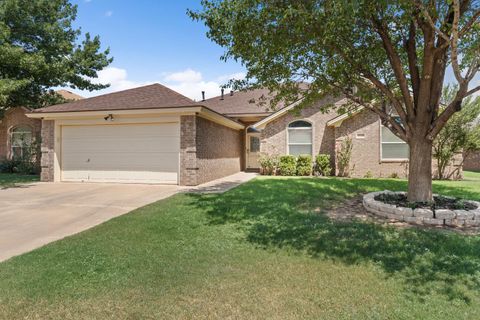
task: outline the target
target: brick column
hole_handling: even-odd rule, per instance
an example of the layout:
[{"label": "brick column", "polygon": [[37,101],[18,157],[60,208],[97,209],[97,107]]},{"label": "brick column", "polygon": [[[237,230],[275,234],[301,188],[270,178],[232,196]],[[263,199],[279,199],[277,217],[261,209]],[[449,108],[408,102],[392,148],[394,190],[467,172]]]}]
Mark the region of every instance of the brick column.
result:
[{"label": "brick column", "polygon": [[189,186],[193,186],[198,185],[198,173],[199,169],[197,165],[196,130],[196,116],[192,115],[180,116],[180,156],[180,185]]},{"label": "brick column", "polygon": [[54,180],[54,132],[55,126],[53,120],[42,120],[41,139],[41,181],[48,182],[53,182]]}]

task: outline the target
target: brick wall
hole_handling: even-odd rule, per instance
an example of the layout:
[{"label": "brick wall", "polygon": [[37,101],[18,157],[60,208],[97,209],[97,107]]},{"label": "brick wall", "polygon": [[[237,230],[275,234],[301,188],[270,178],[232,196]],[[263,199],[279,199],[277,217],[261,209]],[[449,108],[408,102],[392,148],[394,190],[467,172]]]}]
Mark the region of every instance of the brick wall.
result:
[{"label": "brick wall", "polygon": [[41,129],[41,120],[28,118],[25,114],[27,111],[26,109],[18,107],[7,110],[4,116],[0,121],[0,161],[11,157],[10,143],[11,145],[10,135],[11,129],[22,125],[28,126],[32,129],[34,137],[39,138]]},{"label": "brick wall", "polygon": [[[408,173],[408,161],[382,161],[380,147],[381,142],[380,133],[381,123],[378,116],[372,112],[365,110],[358,114],[344,121],[340,127],[335,128],[336,149],[338,150],[343,140],[347,135],[351,137],[353,141],[353,147],[351,161],[351,168],[354,168],[350,176],[357,177],[363,177],[370,173],[375,177],[389,177],[396,174],[400,177],[407,177]],[[456,179],[462,177],[462,170],[461,165],[462,159],[461,155],[457,155],[454,159],[453,163],[449,168],[447,174],[452,173],[452,178]],[[434,178],[436,175],[436,164],[433,158],[432,166]],[[338,166],[335,171],[338,173]]]},{"label": "brick wall", "polygon": [[464,161],[464,165],[463,166],[464,170],[480,171],[480,151],[476,151],[474,152],[473,152],[466,154]]},{"label": "brick wall", "polygon": [[341,104],[343,100],[330,98],[324,99],[315,104],[311,107],[302,109],[299,113],[289,112],[267,124],[261,134],[261,141],[260,152],[272,155],[284,155],[288,153],[287,146],[287,127],[289,123],[295,120],[306,120],[312,123],[313,139],[312,151],[314,156],[318,154],[330,154],[332,169],[334,166],[335,134],[334,129],[326,126],[327,122],[336,116],[336,111],[331,110],[325,114],[320,110],[329,104]]},{"label": "brick wall", "polygon": [[54,134],[55,124],[53,120],[42,120],[41,140],[41,151],[42,155],[41,160],[41,181],[48,182],[54,182],[54,138],[55,140]]},{"label": "brick wall", "polygon": [[243,131],[229,128],[197,116],[181,116],[181,141],[180,164],[180,185],[197,185],[239,172],[241,169],[242,147]]}]

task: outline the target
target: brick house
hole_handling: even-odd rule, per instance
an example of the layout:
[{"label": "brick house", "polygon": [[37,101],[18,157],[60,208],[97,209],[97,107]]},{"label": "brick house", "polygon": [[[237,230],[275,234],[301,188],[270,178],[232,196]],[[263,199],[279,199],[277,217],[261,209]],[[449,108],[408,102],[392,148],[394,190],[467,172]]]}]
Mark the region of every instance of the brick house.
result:
[{"label": "brick house", "polygon": [[[21,157],[24,152],[23,148],[26,143],[21,143],[22,140],[29,142],[40,138],[42,124],[40,119],[30,118],[25,114],[32,112],[29,108],[21,107],[8,109],[0,119],[0,161],[17,157]],[[57,93],[67,100],[77,100],[82,99],[82,97],[66,90],[58,90]]]},{"label": "brick house", "polygon": [[476,171],[480,171],[480,150],[477,150],[464,155],[464,161],[463,166],[464,170]]},{"label": "brick house", "polygon": [[[405,176],[408,171],[408,146],[382,126],[378,116],[367,110],[360,109],[348,115],[323,110],[326,104],[344,105],[346,100],[330,98],[320,101],[298,113],[292,112],[295,105],[279,105],[275,112],[255,102],[269,98],[267,90],[255,90],[244,92],[233,92],[213,98],[196,102],[159,84],[131,89],[35,110],[27,114],[29,121],[41,122],[42,160],[41,180],[46,181],[57,181],[139,183],[157,183],[187,185],[196,185],[244,170],[259,170],[258,158],[261,153],[282,155],[317,154],[323,153],[331,155],[332,166],[337,174],[336,155],[343,140],[351,136],[353,143],[351,176],[358,177],[369,175],[380,177]],[[461,165],[454,168],[461,174]]]}]

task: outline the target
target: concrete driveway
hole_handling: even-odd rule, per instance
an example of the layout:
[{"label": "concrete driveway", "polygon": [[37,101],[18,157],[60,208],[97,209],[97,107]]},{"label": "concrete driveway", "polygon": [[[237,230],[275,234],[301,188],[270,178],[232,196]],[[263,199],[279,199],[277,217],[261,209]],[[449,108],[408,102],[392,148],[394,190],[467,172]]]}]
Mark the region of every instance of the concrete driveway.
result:
[{"label": "concrete driveway", "polygon": [[112,218],[126,213],[134,209],[170,196],[182,190],[177,186],[152,185],[58,183],[36,183],[13,188],[0,190],[0,261],[36,248],[48,243],[90,228]]}]

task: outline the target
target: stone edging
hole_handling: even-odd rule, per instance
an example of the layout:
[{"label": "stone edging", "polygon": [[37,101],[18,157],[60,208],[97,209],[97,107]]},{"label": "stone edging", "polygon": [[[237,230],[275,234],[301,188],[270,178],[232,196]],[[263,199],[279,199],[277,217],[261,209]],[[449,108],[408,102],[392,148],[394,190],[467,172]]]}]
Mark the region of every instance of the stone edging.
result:
[{"label": "stone edging", "polygon": [[432,210],[420,208],[414,209],[403,207],[398,207],[394,205],[388,204],[375,200],[374,197],[382,193],[401,194],[405,194],[405,192],[380,191],[378,192],[369,193],[363,196],[363,205],[367,211],[381,217],[401,221],[412,224],[426,225],[431,226],[444,226],[453,227],[472,228],[480,226],[480,202],[472,201],[467,201],[477,205],[477,209],[473,210],[459,210],[439,209],[434,212]]}]

